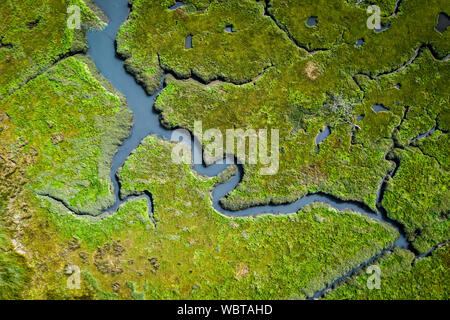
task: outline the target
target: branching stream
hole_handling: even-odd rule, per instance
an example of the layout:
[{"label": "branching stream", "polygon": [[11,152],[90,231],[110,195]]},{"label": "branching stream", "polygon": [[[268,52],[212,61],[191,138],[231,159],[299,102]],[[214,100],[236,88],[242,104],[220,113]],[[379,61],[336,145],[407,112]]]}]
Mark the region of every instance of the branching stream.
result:
[{"label": "branching stream", "polygon": [[[133,76],[126,72],[123,61],[116,54],[115,39],[120,26],[127,20],[130,11],[127,0],[116,1],[102,0],[95,0],[96,5],[104,11],[110,20],[106,28],[102,30],[90,30],[87,34],[87,39],[89,46],[88,54],[92,59],[100,73],[120,92],[126,97],[127,103],[134,115],[133,125],[130,135],[118,149],[113,159],[110,174],[114,189],[115,201],[113,206],[105,210],[102,214],[115,212],[121,204],[134,197],[145,197],[149,204],[149,214],[152,219],[153,214],[151,193],[147,192],[122,199],[120,195],[120,186],[116,171],[122,167],[129,155],[139,146],[143,139],[150,135],[155,135],[166,140],[170,139],[172,132],[161,125],[158,113],[154,110],[153,106],[158,95],[164,87],[165,74],[161,80],[160,88],[152,96],[148,96],[142,87],[135,80]],[[294,213],[314,202],[326,203],[339,210],[351,210],[388,224],[397,229],[400,235],[394,246],[405,248],[411,248],[400,225],[387,217],[385,210],[381,206],[384,190],[383,185],[379,190],[377,206],[379,212],[375,212],[362,203],[340,200],[333,196],[321,193],[310,194],[292,203],[287,204],[258,206],[236,211],[231,211],[224,208],[219,203],[220,199],[236,188],[243,176],[244,172],[242,165],[238,165],[238,173],[224,183],[217,186],[212,190],[213,205],[216,210],[228,216],[253,216],[263,214],[285,214]],[[214,164],[210,166],[194,165],[194,169],[200,174],[208,176],[217,176],[227,168],[230,164]],[[328,287],[309,298],[319,298],[338,281],[351,275],[357,270],[367,265],[390,248],[385,250],[331,283]],[[192,139],[192,153],[202,154],[202,147],[198,140]],[[59,202],[75,213],[77,213],[68,204],[54,197],[46,195]]]}]

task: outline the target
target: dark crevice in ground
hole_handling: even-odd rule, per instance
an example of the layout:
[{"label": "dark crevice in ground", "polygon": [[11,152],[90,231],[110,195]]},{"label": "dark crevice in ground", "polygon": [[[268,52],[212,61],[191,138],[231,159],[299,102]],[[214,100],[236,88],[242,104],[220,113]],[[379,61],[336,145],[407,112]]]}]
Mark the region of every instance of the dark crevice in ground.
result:
[{"label": "dark crevice in ground", "polygon": [[366,94],[366,92],[359,82],[356,76],[359,75],[363,75],[361,74],[356,74],[352,76],[352,79],[362,93],[362,98],[360,99],[361,103],[365,98]]},{"label": "dark crevice in ground", "polygon": [[370,264],[379,258],[386,253],[392,251],[395,247],[396,246],[392,246],[392,247],[385,249],[373,257],[362,263],[358,266],[354,268],[347,273],[340,277],[334,280],[325,288],[317,292],[313,295],[309,297],[306,298],[309,300],[314,300],[323,298],[327,293],[335,289],[336,285],[357,273],[357,272]]},{"label": "dark crevice in ground", "polygon": [[381,73],[376,76],[376,78],[378,78],[384,76],[391,75],[404,69],[414,62],[419,55],[420,52],[423,47],[423,45],[416,49],[412,58],[405,63],[399,67],[393,70],[386,72]]},{"label": "dark crevice in ground", "polygon": [[[401,224],[389,218],[386,211],[381,204],[383,197],[388,177],[393,176],[401,163],[394,162],[396,163],[395,167],[384,179],[377,197],[377,202],[376,206],[381,216],[392,226],[397,229],[400,234],[403,238],[405,233]],[[392,247],[384,250],[380,253],[363,263],[346,274],[333,281],[329,287],[315,294],[311,298],[319,298],[337,282],[350,276],[357,270],[368,264],[386,252],[393,249],[396,245]],[[271,1],[265,0],[265,14],[270,17],[279,28],[286,33],[287,36],[300,48],[310,52],[308,49],[298,44],[288,31],[278,24],[276,20],[269,12],[268,8]],[[208,82],[192,72],[191,73],[191,79],[205,85],[210,85],[215,81],[229,82],[229,79],[218,79]],[[182,77],[174,72],[173,70],[169,70],[162,65],[158,54],[159,64],[162,70],[180,80],[186,80],[186,77]],[[403,69],[408,65],[414,61],[417,56],[418,49],[413,58],[404,65],[398,69]],[[355,77],[353,77],[355,82],[363,93],[366,94],[361,86],[360,86]],[[367,209],[366,205],[361,203],[355,202],[359,207]],[[325,196],[332,199],[334,201],[338,200],[334,196],[322,194]],[[395,147],[395,143],[394,146],[386,155],[387,158],[389,154]],[[407,247],[413,249],[409,241]],[[339,201],[348,203],[353,201],[342,201],[339,198]],[[402,121],[406,114],[407,110],[406,108]],[[241,83],[233,83],[237,85]],[[241,175],[240,179],[242,179]]]},{"label": "dark crevice in ground", "polygon": [[88,216],[91,214],[87,213],[84,213],[76,209],[71,206],[66,201],[56,197],[48,193],[35,192],[38,196],[45,197],[49,198],[57,202],[65,207],[71,213],[78,216]]},{"label": "dark crevice in ground", "polygon": [[428,131],[410,140],[409,144],[411,144],[418,140],[422,139],[427,137],[436,131],[437,127],[436,126],[434,127]]},{"label": "dark crevice in ground", "polygon": [[392,142],[393,140],[393,145],[389,151],[385,155],[385,160],[393,162],[395,165],[393,169],[389,172],[387,174],[383,180],[376,198],[376,205],[378,212],[388,220],[393,225],[398,229],[408,242],[408,249],[413,252],[417,255],[418,253],[408,238],[406,234],[404,225],[397,221],[389,217],[385,209],[382,204],[384,196],[389,180],[393,178],[397,172],[400,166],[400,159],[396,158],[393,153],[395,149],[399,148],[403,148],[403,146],[399,145],[394,136],[395,132],[397,132],[406,118],[409,110],[409,106],[405,106],[403,114],[400,122],[393,130],[391,136]]},{"label": "dark crevice in ground", "polygon": [[[399,125],[394,128],[392,135],[393,147],[386,153],[385,160],[391,161],[395,163],[395,166],[393,170],[387,174],[380,188],[379,194],[377,198],[377,208],[382,215],[386,215],[387,219],[391,220],[392,224],[396,225],[400,230],[404,231],[404,226],[399,222],[395,220],[391,219],[387,216],[387,212],[382,205],[383,198],[387,187],[388,181],[393,178],[394,178],[401,164],[400,159],[396,157],[393,153],[395,149],[400,149],[405,150],[406,147],[410,147],[412,142],[426,137],[431,132],[433,132],[433,129],[428,132],[413,139],[406,146],[400,145],[395,137],[394,133],[398,131],[403,123],[403,121],[407,118],[407,114],[409,110],[409,106],[406,106],[402,117]],[[419,252],[414,248],[411,241],[408,240],[409,244],[408,249],[413,252],[417,256],[419,256]]]},{"label": "dark crevice in ground", "polygon": [[184,5],[184,3],[179,1],[176,2],[176,3],[168,8],[168,10],[175,10],[180,7],[183,7]]},{"label": "dark crevice in ground", "polygon": [[448,132],[439,128],[437,121],[437,119],[435,119],[435,124],[433,128],[432,128],[426,132],[421,134],[416,137],[412,138],[409,142],[405,147],[398,146],[396,147],[400,149],[404,149],[407,147],[413,147],[419,149],[422,154],[431,158],[435,160],[441,168],[443,168],[442,164],[436,156],[428,153],[423,150],[420,145],[416,143],[418,141],[424,139],[428,137],[438,130],[443,134],[448,134]]},{"label": "dark crevice in ground", "polygon": [[287,27],[278,22],[274,15],[270,12],[272,7],[271,3],[271,0],[260,0],[264,2],[264,15],[270,18],[281,31],[286,34],[287,37],[299,48],[308,52],[309,53],[313,53],[332,50],[328,48],[317,48],[311,49],[304,45],[300,44],[290,32]]},{"label": "dark crevice in ground", "polygon": [[439,167],[443,169],[444,168],[443,166],[439,160],[435,155],[430,154],[426,152],[418,145],[414,145],[416,144],[412,145],[412,147],[414,147],[420,150],[420,151],[423,155],[435,160],[438,163]]},{"label": "dark crevice in ground", "polygon": [[0,101],[9,96],[20,90],[21,88],[25,86],[30,82],[46,72],[50,69],[55,66],[62,61],[70,57],[74,56],[78,54],[85,54],[84,50],[80,50],[78,51],[71,51],[64,54],[60,54],[54,61],[54,62],[40,72],[37,73],[29,78],[16,88],[11,90],[7,95],[2,98],[0,98]]},{"label": "dark crevice in ground", "polygon": [[[368,266],[373,263],[373,264],[377,264],[382,256],[389,253],[391,254],[394,252],[395,246],[384,250],[372,258],[363,263],[345,275],[335,280],[325,289],[317,293],[313,296],[308,299],[320,299],[324,297],[327,293],[337,288],[342,282],[351,277],[358,274],[362,269]],[[450,242],[446,240],[446,242],[439,244],[435,245],[435,246],[425,253],[420,255],[416,254],[414,259],[410,265],[413,266],[421,259],[429,257],[438,249],[443,247],[449,244]]]}]

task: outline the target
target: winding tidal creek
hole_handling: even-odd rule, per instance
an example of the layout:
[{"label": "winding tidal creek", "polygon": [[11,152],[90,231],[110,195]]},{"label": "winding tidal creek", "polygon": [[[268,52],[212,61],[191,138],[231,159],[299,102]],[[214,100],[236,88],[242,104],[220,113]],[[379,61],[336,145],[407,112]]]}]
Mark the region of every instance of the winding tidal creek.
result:
[{"label": "winding tidal creek", "polygon": [[[150,97],[135,80],[133,76],[126,72],[123,61],[116,54],[115,41],[118,30],[128,17],[130,10],[127,0],[114,1],[104,0],[95,0],[96,5],[104,11],[109,19],[109,24],[102,30],[91,30],[87,32],[88,50],[88,55],[94,62],[100,73],[120,92],[126,97],[128,107],[133,111],[133,126],[129,136],[118,149],[113,159],[110,174],[114,189],[115,201],[114,205],[103,212],[115,212],[121,204],[134,197],[143,197],[147,199],[149,206],[149,215],[153,215],[151,194],[147,192],[141,195],[124,198],[120,198],[120,186],[117,175],[117,170],[122,167],[128,157],[140,144],[143,139],[150,135],[154,135],[169,141],[173,131],[165,128],[160,124],[159,117],[153,106],[158,95],[164,87],[165,74],[162,78],[160,88]],[[224,208],[219,203],[220,199],[236,188],[244,174],[243,166],[238,164],[238,173],[224,183],[215,187],[212,192],[213,206],[216,211],[228,216],[253,216],[263,214],[285,214],[294,213],[306,206],[315,202],[325,203],[339,210],[351,210],[392,226],[397,229],[400,235],[394,246],[405,248],[410,247],[402,229],[397,223],[388,218],[384,210],[379,210],[375,212],[362,203],[340,200],[333,196],[321,193],[310,194],[292,203],[287,204],[258,206],[236,211],[231,211]],[[200,174],[212,177],[218,175],[231,164],[215,164],[208,166],[195,164],[194,169]],[[347,274],[334,281],[326,288],[309,298],[319,298],[338,281],[353,274],[356,270],[363,267],[388,250],[385,250],[352,270]],[[202,145],[194,137],[191,144],[193,153],[202,154]],[[381,187],[377,196],[377,208],[382,208],[380,203],[385,189]]]}]

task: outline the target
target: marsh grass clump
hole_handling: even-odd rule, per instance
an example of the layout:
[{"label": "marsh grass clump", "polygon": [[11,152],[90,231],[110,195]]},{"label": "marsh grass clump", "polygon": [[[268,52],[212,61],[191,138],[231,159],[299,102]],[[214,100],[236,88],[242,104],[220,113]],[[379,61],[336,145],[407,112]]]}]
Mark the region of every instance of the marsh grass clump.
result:
[{"label": "marsh grass clump", "polygon": [[[307,211],[285,216],[264,216],[250,219],[225,217],[212,210],[209,193],[219,178],[209,178],[199,177],[190,173],[192,169],[187,165],[178,165],[170,163],[171,143],[162,141],[149,136],[129,158],[120,173],[123,188],[129,192],[150,191],[153,195],[158,226],[152,236],[152,243],[159,243],[158,239],[165,239],[160,245],[154,246],[152,256],[158,256],[159,269],[152,283],[158,286],[171,280],[157,275],[161,272],[177,272],[182,269],[188,271],[189,278],[180,278],[182,282],[187,281],[183,291],[176,293],[175,297],[189,296],[193,298],[205,298],[212,297],[208,288],[212,285],[224,289],[215,298],[226,296],[270,297],[273,284],[282,289],[276,292],[277,297],[304,296],[310,295],[326,281],[327,276],[316,275],[314,270],[304,267],[297,263],[306,259],[311,263],[321,256],[330,254],[325,252],[320,253],[322,246],[316,243],[307,256],[300,249],[298,255],[284,254],[285,246],[299,249],[311,241],[329,242],[325,229],[333,228],[333,235],[329,236],[339,242],[348,240],[360,242],[361,238],[365,236],[366,227],[378,229],[372,233],[372,237],[395,238],[396,231],[389,227],[375,223],[359,215],[351,213],[343,213],[318,205]],[[306,272],[302,277],[296,277],[297,284],[289,284],[284,269],[295,265],[293,272]],[[192,270],[187,262],[192,253],[199,266]],[[160,297],[170,294],[148,290],[145,294],[146,299],[160,293]],[[355,258],[358,260],[372,249],[367,248],[363,250],[358,249]],[[247,286],[251,281],[255,281],[261,289],[256,293]],[[262,271],[268,263],[274,270],[268,278]],[[304,228],[312,228],[302,238],[293,235]],[[354,237],[336,236],[342,232],[355,232]],[[248,245],[254,245],[254,253],[248,254],[244,248]],[[350,267],[346,262],[336,269],[342,272]],[[348,221],[353,226],[346,231],[337,226],[347,225]],[[199,284],[194,295],[190,289],[194,283]],[[180,264],[171,263],[169,259],[176,261],[187,261]],[[182,226],[189,226],[189,230],[196,230],[195,234],[188,231]],[[221,284],[216,276],[221,269]],[[197,278],[201,272],[207,281]],[[319,214],[321,223],[315,220]],[[233,261],[229,266],[225,261]],[[235,283],[230,288],[227,283]],[[256,271],[260,275],[255,279]],[[272,241],[280,236],[279,241]],[[340,255],[335,257],[340,261]]]}]

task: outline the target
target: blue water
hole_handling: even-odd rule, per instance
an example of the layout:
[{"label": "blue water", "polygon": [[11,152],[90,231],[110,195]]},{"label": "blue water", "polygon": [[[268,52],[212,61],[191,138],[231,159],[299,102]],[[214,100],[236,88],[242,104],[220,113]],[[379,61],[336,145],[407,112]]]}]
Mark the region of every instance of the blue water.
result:
[{"label": "blue water", "polygon": [[450,24],[450,19],[448,15],[446,13],[442,12],[438,14],[438,19],[437,24],[435,28],[441,33],[444,33],[447,29]]},{"label": "blue water", "polygon": [[174,5],[168,8],[170,10],[174,10],[185,5],[184,4],[183,2],[176,2]]},{"label": "blue water", "polygon": [[185,42],[185,49],[192,49],[193,45],[193,37],[192,35],[188,35],[187,37],[186,35]]},{"label": "blue water", "polygon": [[385,24],[381,24],[381,27],[377,29],[376,27],[375,32],[381,32],[388,29],[391,25],[391,22],[389,22]]}]

